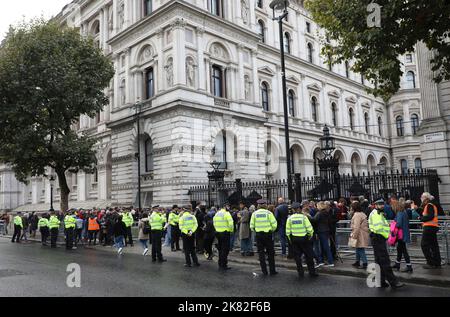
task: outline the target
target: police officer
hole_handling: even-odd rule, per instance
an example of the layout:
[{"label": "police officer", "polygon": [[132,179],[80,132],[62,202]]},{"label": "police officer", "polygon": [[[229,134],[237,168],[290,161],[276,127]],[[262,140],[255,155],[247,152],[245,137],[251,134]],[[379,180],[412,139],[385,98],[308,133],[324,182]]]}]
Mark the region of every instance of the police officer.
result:
[{"label": "police officer", "polygon": [[230,242],[231,234],[234,230],[234,222],[232,217],[229,211],[230,205],[227,203],[225,203],[222,209],[214,215],[213,222],[216,233],[216,236],[218,240],[219,262],[218,260],[219,270],[229,270],[227,258],[230,250]]},{"label": "police officer", "polygon": [[57,217],[55,212],[53,211],[52,210],[51,215],[49,221],[49,227],[51,238],[51,248],[55,248],[57,247],[56,244],[59,231],[60,224],[60,220]]},{"label": "police officer", "polygon": [[[122,220],[124,223],[126,227],[126,236],[124,237],[125,239],[125,245],[126,247],[129,243],[133,248],[133,244],[132,229],[132,225],[134,221],[133,217],[130,211],[129,210],[125,210]],[[127,240],[128,238],[128,242]]]},{"label": "police officer", "polygon": [[[390,232],[390,227],[383,210],[385,203],[383,199],[375,201],[375,209],[371,213],[369,217],[369,229],[375,258],[375,262],[379,265],[381,272],[381,287],[388,287],[389,285],[393,288],[403,287],[404,285],[398,281],[394,274],[390,265],[390,260],[386,245],[386,240],[388,239]],[[388,279],[389,284],[385,283]]]},{"label": "police officer", "polygon": [[74,236],[74,232],[76,225],[76,220],[71,213],[67,213],[67,214],[64,219],[65,230],[66,236],[66,250],[70,250],[75,249],[73,246]]},{"label": "police officer", "polygon": [[160,263],[167,261],[163,257],[161,250],[162,246],[161,240],[164,227],[166,220],[166,216],[159,212],[158,210],[154,209],[150,217],[151,236],[152,242],[152,262],[156,262],[157,258]]},{"label": "police officer", "polygon": [[174,206],[169,215],[168,221],[169,221],[171,233],[171,249],[173,252],[178,251],[180,250],[179,241],[180,235],[179,220],[180,220],[178,207]]},{"label": "police officer", "polygon": [[40,231],[41,235],[41,241],[43,246],[47,246],[47,240],[50,233],[49,228],[49,223],[48,216],[46,213],[38,222],[38,227]]},{"label": "police officer", "polygon": [[196,253],[195,244],[195,235],[194,235],[198,228],[198,223],[196,217],[192,214],[194,213],[187,210],[182,213],[179,219],[179,228],[181,231],[186,262],[185,267],[192,267],[191,258],[195,266],[200,266]]},{"label": "police officer", "polygon": [[313,228],[307,216],[301,213],[301,204],[297,202],[293,202],[292,207],[294,214],[289,217],[286,224],[286,235],[292,246],[294,258],[296,263],[298,274],[300,278],[304,277],[304,270],[302,264],[302,256],[305,255],[310,277],[317,277],[318,275],[315,270],[314,263],[314,252],[310,240],[313,236],[314,232]]},{"label": "police officer", "polygon": [[23,220],[21,216],[21,212],[18,212],[16,216],[15,216],[13,220],[14,224],[14,231],[13,236],[11,242],[13,243],[15,242],[20,243],[20,240],[21,232],[23,228]]},{"label": "police officer", "polygon": [[257,247],[259,255],[259,260],[262,271],[264,275],[268,275],[267,267],[266,262],[266,251],[268,258],[270,273],[270,275],[278,274],[275,269],[275,254],[273,236],[273,232],[275,232],[277,228],[277,222],[274,215],[267,208],[267,202],[262,199],[257,201],[258,209],[252,214],[250,222],[250,229],[256,233],[256,239]]}]

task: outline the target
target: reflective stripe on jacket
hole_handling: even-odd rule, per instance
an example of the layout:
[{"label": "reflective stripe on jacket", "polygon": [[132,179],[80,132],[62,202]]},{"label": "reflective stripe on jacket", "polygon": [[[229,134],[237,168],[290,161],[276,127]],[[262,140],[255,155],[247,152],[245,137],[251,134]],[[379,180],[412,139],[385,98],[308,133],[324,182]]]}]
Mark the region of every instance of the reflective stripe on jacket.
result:
[{"label": "reflective stripe on jacket", "polygon": [[225,232],[230,232],[230,233],[234,232],[234,222],[230,213],[224,209],[222,209],[218,212],[217,212],[213,219],[214,229],[215,227],[216,232],[220,233]]},{"label": "reflective stripe on jacket", "polygon": [[51,229],[55,228],[59,228],[60,224],[60,223],[59,219],[55,216],[51,216],[49,220],[49,228]]},{"label": "reflective stripe on jacket", "polygon": [[195,233],[198,227],[198,223],[196,217],[187,212],[186,211],[179,219],[179,227],[181,231],[184,234],[188,234],[190,230],[193,233]]},{"label": "reflective stripe on jacket", "polygon": [[64,220],[65,228],[67,229],[71,228],[75,228],[76,224],[76,219],[69,215],[67,215]]},{"label": "reflective stripe on jacket", "polygon": [[425,207],[423,213],[424,216],[428,216],[430,211],[429,212],[429,208],[430,204],[433,208],[434,216],[432,220],[428,221],[423,223],[423,227],[439,227],[438,218],[438,211],[437,206],[431,203],[428,203]]},{"label": "reflective stripe on jacket", "polygon": [[172,211],[169,215],[169,219],[168,220],[170,225],[174,226],[178,226],[180,220],[180,216],[177,214],[173,212]]},{"label": "reflective stripe on jacket", "polygon": [[150,217],[150,222],[151,230],[153,231],[157,230],[162,231],[165,223],[166,222],[165,217],[163,217],[157,212],[153,212]]},{"label": "reflective stripe on jacket", "polygon": [[286,236],[290,236],[291,235],[297,237],[312,236],[314,232],[313,228],[309,220],[305,215],[301,214],[294,214],[288,218],[286,226]]},{"label": "reflective stripe on jacket", "polygon": [[23,221],[21,217],[19,216],[15,216],[14,219],[14,224],[23,228]]},{"label": "reflective stripe on jacket", "polygon": [[266,233],[275,231],[277,227],[277,222],[274,215],[269,211],[265,209],[259,209],[252,214],[250,222],[250,228],[252,231],[259,232],[264,232]]},{"label": "reflective stripe on jacket", "polygon": [[98,223],[97,218],[89,218],[88,223],[88,231],[96,231],[100,230],[100,227]]},{"label": "reflective stripe on jacket", "polygon": [[382,236],[386,239],[388,239],[390,232],[390,226],[388,222],[385,218],[383,213],[379,213],[377,210],[373,210],[369,217],[369,230],[374,233]]},{"label": "reflective stripe on jacket", "polygon": [[49,220],[45,218],[41,218],[38,223],[38,228],[50,227],[49,226]]}]

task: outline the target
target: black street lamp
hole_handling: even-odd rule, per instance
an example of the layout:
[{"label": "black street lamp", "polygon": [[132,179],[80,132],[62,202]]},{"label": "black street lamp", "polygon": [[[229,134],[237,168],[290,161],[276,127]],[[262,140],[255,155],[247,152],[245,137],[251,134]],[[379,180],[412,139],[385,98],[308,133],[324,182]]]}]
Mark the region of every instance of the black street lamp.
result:
[{"label": "black street lamp", "polygon": [[138,98],[138,100],[135,105],[135,110],[137,129],[137,152],[135,155],[136,159],[137,157],[138,165],[138,203],[139,211],[140,213],[142,209],[141,194],[141,144],[140,139],[141,135],[140,126],[140,117],[142,109],[142,104]]},{"label": "black street lamp", "polygon": [[323,130],[323,135],[320,139],[320,144],[321,150],[323,153],[325,157],[325,159],[331,158],[332,153],[335,149],[335,138],[330,135],[330,131],[327,125],[326,124]]},{"label": "black street lamp", "polygon": [[[273,0],[269,5],[273,12],[273,20],[277,20],[279,24],[280,50],[281,54],[282,81],[283,99],[284,116],[286,151],[287,183],[288,181],[288,198],[292,203],[294,194],[292,186],[291,164],[289,136],[288,115],[287,88],[286,80],[285,57],[284,47],[283,24],[283,20],[288,16],[288,12],[289,0]],[[278,11],[282,15],[276,16]]]},{"label": "black street lamp", "polygon": [[55,178],[52,174],[49,180],[50,184],[50,212],[52,212],[54,211],[53,202],[53,190],[54,186]]}]

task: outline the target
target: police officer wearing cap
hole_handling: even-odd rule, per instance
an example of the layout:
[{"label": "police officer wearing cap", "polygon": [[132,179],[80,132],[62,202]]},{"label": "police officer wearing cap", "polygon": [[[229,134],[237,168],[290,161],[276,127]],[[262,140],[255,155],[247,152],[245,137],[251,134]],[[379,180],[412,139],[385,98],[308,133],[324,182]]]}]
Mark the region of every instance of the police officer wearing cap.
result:
[{"label": "police officer wearing cap", "polygon": [[286,224],[286,235],[292,246],[298,273],[300,278],[304,277],[304,270],[302,264],[302,256],[305,255],[306,261],[308,268],[309,274],[312,278],[318,276],[315,270],[314,263],[314,253],[310,240],[313,236],[314,232],[313,228],[307,216],[301,213],[301,204],[297,202],[293,202],[292,207],[294,214],[289,217]]},{"label": "police officer wearing cap", "polygon": [[[404,286],[404,284],[400,283],[395,276],[390,265],[390,261],[389,254],[387,250],[386,241],[388,239],[390,232],[390,227],[389,223],[386,219],[386,216],[383,210],[385,203],[383,199],[380,199],[375,202],[375,209],[371,213],[369,217],[369,225],[370,235],[374,252],[375,263],[379,265],[381,273],[381,287],[388,287],[389,285],[393,288],[398,288]],[[386,284],[386,279],[390,283]]]},{"label": "police officer wearing cap", "polygon": [[234,222],[232,217],[229,211],[230,205],[226,202],[223,208],[216,213],[213,219],[213,222],[216,233],[216,236],[218,240],[219,262],[218,260],[219,270],[227,270],[231,268],[228,266],[228,262],[227,258],[230,250],[230,242],[231,234],[234,230]]},{"label": "police officer wearing cap", "polygon": [[266,251],[268,258],[270,273],[270,275],[274,275],[278,273],[275,269],[275,254],[273,236],[273,232],[275,232],[277,228],[277,222],[274,215],[267,209],[267,202],[262,199],[257,201],[258,206],[258,210],[253,213],[251,217],[250,224],[250,229],[256,233],[256,237],[257,247],[259,255],[259,260],[262,271],[264,275],[268,275],[267,269],[266,258]]}]

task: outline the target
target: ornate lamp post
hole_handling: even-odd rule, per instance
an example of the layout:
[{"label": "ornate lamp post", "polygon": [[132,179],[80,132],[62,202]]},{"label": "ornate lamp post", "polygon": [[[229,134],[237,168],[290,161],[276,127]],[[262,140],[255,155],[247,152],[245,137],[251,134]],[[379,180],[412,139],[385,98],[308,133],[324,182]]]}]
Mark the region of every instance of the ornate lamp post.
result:
[{"label": "ornate lamp post", "polygon": [[320,144],[321,150],[323,153],[325,157],[325,159],[330,159],[335,149],[335,138],[330,135],[330,131],[327,125],[326,124],[323,130],[323,135],[320,139]]},{"label": "ornate lamp post", "polygon": [[[220,162],[217,162],[214,158],[214,161],[210,163],[210,165],[213,169],[213,171],[209,172],[208,173],[208,180],[209,178],[208,187],[208,202],[209,206],[207,207],[212,207],[212,199],[211,195],[213,190],[216,194],[216,200],[218,197],[218,183],[224,179],[224,172],[223,170],[219,170]],[[215,152],[213,148],[213,153]],[[218,201],[215,202],[219,203]]]},{"label": "ornate lamp post", "polygon": [[286,148],[286,162],[287,170],[288,192],[288,198],[292,203],[294,196],[292,185],[291,164],[289,135],[288,116],[287,87],[286,81],[285,58],[284,46],[283,25],[283,20],[288,16],[288,12],[289,0],[273,0],[269,5],[273,12],[273,20],[278,20],[279,25],[280,48],[282,75],[283,105],[284,113],[285,136]]},{"label": "ornate lamp post", "polygon": [[55,178],[53,174],[52,174],[49,179],[50,185],[50,211],[52,212],[54,211],[53,202],[53,193]]}]

